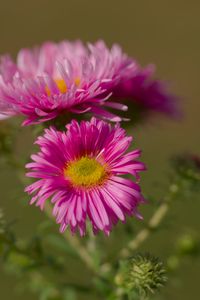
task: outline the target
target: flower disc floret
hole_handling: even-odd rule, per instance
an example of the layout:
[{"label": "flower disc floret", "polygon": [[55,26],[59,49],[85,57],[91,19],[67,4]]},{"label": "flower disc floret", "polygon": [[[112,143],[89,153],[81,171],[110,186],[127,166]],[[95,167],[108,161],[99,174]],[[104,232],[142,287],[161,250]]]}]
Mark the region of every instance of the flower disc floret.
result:
[{"label": "flower disc floret", "polygon": [[69,179],[74,187],[85,187],[90,188],[96,185],[101,185],[103,182],[106,176],[106,171],[105,166],[101,165],[96,159],[87,157],[88,156],[84,156],[79,159],[75,161],[70,162],[64,171],[65,176]]}]

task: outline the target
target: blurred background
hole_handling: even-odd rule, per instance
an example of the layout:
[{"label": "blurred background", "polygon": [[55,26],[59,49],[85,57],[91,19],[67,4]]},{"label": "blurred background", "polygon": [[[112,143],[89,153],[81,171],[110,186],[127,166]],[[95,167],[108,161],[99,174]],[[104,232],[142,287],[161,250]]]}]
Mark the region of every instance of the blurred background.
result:
[{"label": "blurred background", "polygon": [[[22,0],[14,1],[9,0],[5,1],[0,0],[0,54],[9,53],[15,56],[19,49],[23,47],[31,47],[47,40],[59,41],[63,39],[81,39],[86,42],[104,39],[109,46],[117,41],[130,56],[135,57],[143,66],[150,63],[155,63],[157,67],[157,76],[170,82],[172,91],[180,97],[184,118],[180,121],[170,120],[162,116],[154,116],[151,121],[128,130],[135,136],[135,144],[143,150],[143,160],[148,166],[148,171],[143,177],[143,187],[145,192],[155,195],[159,198],[162,193],[157,187],[157,183],[164,185],[168,177],[169,167],[169,159],[172,155],[185,152],[200,153],[199,113],[200,107],[200,88],[199,79],[200,61],[199,57],[200,49],[200,42],[199,38],[200,26],[199,16],[200,4],[196,0],[184,1],[179,0],[165,1],[103,0],[99,1],[89,0],[40,0],[28,1]],[[4,210],[7,219],[16,219],[16,229],[19,236],[27,236],[32,233],[40,221],[46,217],[38,210],[23,203],[24,196],[15,174],[8,169],[0,169],[1,194],[0,205]],[[200,209],[200,199],[188,199],[187,202],[179,202],[172,206],[170,223],[173,223],[173,230],[164,230],[154,236],[144,244],[143,249],[147,249],[164,259],[170,250],[177,235],[188,228],[200,229],[199,213]],[[179,280],[174,284],[170,283],[163,293],[165,299],[176,300],[198,299],[199,290],[200,262],[196,260],[184,265],[178,271]],[[16,291],[15,277],[6,275],[0,271],[0,281],[1,299],[6,300],[38,299],[36,295],[20,294]],[[19,137],[16,149],[19,156],[26,152],[31,146],[32,142],[29,136],[29,128],[19,129]],[[74,278],[73,270],[68,273]],[[15,195],[12,190],[16,190]]]}]

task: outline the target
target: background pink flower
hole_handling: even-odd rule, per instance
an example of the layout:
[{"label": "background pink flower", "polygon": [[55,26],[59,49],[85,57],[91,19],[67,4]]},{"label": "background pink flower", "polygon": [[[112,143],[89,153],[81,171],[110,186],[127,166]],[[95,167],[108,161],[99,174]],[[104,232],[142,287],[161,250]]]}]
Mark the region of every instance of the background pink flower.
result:
[{"label": "background pink flower", "polygon": [[[145,107],[171,114],[176,112],[174,97],[168,93],[161,82],[152,79],[152,68],[142,69],[135,60],[124,54],[119,45],[113,45],[109,50],[103,41],[99,41],[93,44],[84,45],[81,41],[72,42],[64,41],[57,44],[49,42],[43,44],[40,48],[28,49],[22,49],[18,54],[16,63],[8,56],[1,57],[0,72],[0,113],[9,116],[15,114],[23,114],[26,118],[24,125],[41,122],[53,119],[63,113],[79,113],[90,112],[113,121],[121,121],[120,117],[108,111],[109,107],[125,111],[127,106],[119,103],[119,99],[128,98],[141,104]],[[110,101],[111,94],[113,94],[113,100]]]},{"label": "background pink flower", "polygon": [[[32,50],[27,49],[23,49],[18,53],[16,65],[9,56],[2,57],[0,68],[0,112],[7,113],[4,109],[5,104],[12,106],[13,110],[16,114],[20,113],[26,116],[27,118],[24,124],[35,123],[49,120],[54,118],[64,112],[82,113],[88,111],[95,113],[115,121],[120,121],[121,119],[103,109],[104,104],[110,92],[108,90],[119,81],[121,76],[135,69],[135,64],[123,53],[118,45],[113,45],[110,51],[103,42],[98,42],[94,45],[90,44],[86,48],[80,41],[72,42],[65,41],[57,44],[53,43],[45,43],[40,48],[36,48]],[[117,104],[117,108],[124,110],[128,108],[124,105]],[[112,102],[108,105],[112,106]]]},{"label": "background pink flower", "polygon": [[114,87],[113,91],[113,98],[115,101],[124,102],[123,100],[126,100],[126,103],[132,103],[138,105],[142,109],[146,111],[155,111],[164,113],[172,117],[181,117],[181,112],[178,106],[178,98],[168,92],[169,88],[169,84],[165,82],[155,79],[155,65],[150,65],[142,69],[139,65],[136,72],[131,74],[133,75],[128,78],[122,78],[119,83]]}]

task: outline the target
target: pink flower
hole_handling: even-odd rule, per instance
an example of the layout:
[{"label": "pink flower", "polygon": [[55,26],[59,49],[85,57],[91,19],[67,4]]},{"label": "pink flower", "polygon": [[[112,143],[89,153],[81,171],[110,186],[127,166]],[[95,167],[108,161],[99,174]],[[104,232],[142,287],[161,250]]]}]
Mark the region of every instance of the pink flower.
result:
[{"label": "pink flower", "polygon": [[[99,41],[94,44],[89,44],[87,47],[79,41],[73,42],[64,41],[59,43],[44,43],[40,48],[36,48],[32,50],[26,49],[22,49],[18,54],[16,63],[8,56],[2,57],[0,67],[0,114],[9,116],[15,114],[21,114],[27,117],[23,125],[42,122],[53,119],[63,113],[79,113],[90,112],[113,121],[119,121],[122,119],[105,109],[109,107],[125,111],[127,106],[118,102],[118,99],[129,97],[132,101],[140,103],[146,108],[173,114],[175,110],[174,97],[168,94],[161,82],[152,79],[153,71],[151,67],[143,70],[135,60],[124,54],[118,45],[113,45],[110,50],[106,46],[103,41]],[[114,102],[108,100],[113,93]]]},{"label": "pink flower", "polygon": [[[144,201],[138,184],[139,178],[139,172],[145,170],[145,165],[137,160],[140,155],[140,149],[125,153],[131,142],[132,138],[126,136],[125,131],[117,123],[113,129],[109,123],[92,118],[90,122],[86,121],[82,121],[79,126],[77,120],[66,126],[68,132],[62,132],[58,131],[52,127],[45,130],[44,136],[39,136],[36,142],[40,147],[40,152],[31,156],[33,161],[25,166],[30,170],[27,176],[39,179],[24,190],[33,195],[31,202],[43,209],[47,200],[51,198],[51,202],[54,206],[53,210],[53,214],[60,225],[60,231],[63,232],[67,227],[71,228],[73,234],[78,228],[81,236],[85,234],[86,230],[86,219],[90,220],[92,224],[94,233],[97,233],[100,229],[109,235],[113,225],[119,220],[125,222],[126,215],[140,217],[137,211],[137,206]],[[122,177],[127,174],[133,175],[138,182]]]},{"label": "pink flower", "polygon": [[[89,44],[86,48],[80,41],[72,42],[65,41],[57,44],[53,43],[45,43],[40,48],[36,48],[32,50],[23,49],[18,53],[16,65],[8,55],[1,58],[0,71],[0,113],[9,115],[11,114],[24,114],[27,118],[23,125],[45,121],[55,118],[62,113],[72,112],[77,113],[91,112],[114,121],[119,121],[122,119],[106,111],[103,107],[107,105],[113,107],[112,103],[107,101],[112,86],[116,85],[122,75],[128,73],[131,69],[134,71],[135,65],[121,50],[119,46],[115,45],[109,50],[102,41],[93,45]],[[128,108],[124,105],[118,103],[113,106],[123,110]],[[11,111],[7,109],[7,106],[12,107]]]},{"label": "pink flower", "polygon": [[178,107],[178,98],[168,92],[168,83],[154,79],[155,67],[154,65],[150,65],[143,69],[138,65],[135,72],[129,78],[123,77],[120,81],[118,85],[114,87],[113,92],[113,100],[122,102],[123,98],[124,99],[128,100],[127,103],[131,102],[136,104],[146,111],[155,111],[163,113],[173,117],[180,117],[181,113]]}]

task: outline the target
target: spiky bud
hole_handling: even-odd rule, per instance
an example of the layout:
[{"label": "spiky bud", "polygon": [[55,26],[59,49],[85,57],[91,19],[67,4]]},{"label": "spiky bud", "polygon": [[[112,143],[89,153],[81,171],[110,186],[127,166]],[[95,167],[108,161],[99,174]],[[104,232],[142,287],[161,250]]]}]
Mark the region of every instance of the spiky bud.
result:
[{"label": "spiky bud", "polygon": [[167,279],[165,270],[162,263],[159,259],[148,254],[142,255],[138,255],[125,261],[122,261],[120,267],[119,271],[115,278],[115,283],[124,290],[127,294],[136,293],[141,297],[146,297],[149,293],[153,293],[165,283]]}]

